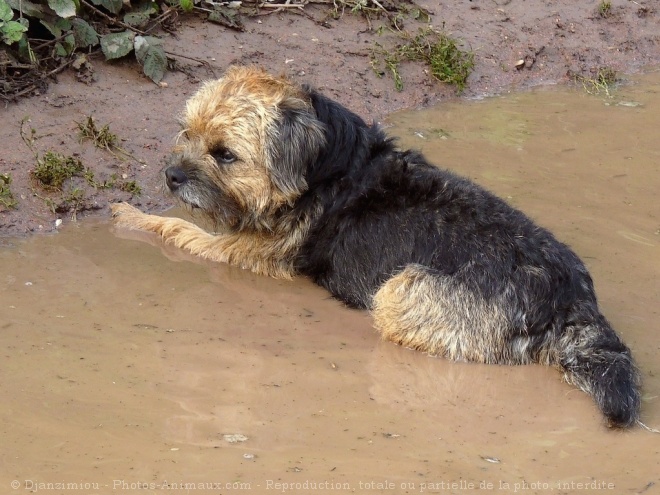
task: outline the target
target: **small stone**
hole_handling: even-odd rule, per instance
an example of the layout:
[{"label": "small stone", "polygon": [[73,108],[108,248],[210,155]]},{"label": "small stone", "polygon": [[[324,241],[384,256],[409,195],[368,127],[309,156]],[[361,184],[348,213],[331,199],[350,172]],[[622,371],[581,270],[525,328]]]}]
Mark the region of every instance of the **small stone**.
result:
[{"label": "small stone", "polygon": [[223,436],[224,440],[230,443],[244,442],[248,440],[248,437],[242,434],[224,434]]}]

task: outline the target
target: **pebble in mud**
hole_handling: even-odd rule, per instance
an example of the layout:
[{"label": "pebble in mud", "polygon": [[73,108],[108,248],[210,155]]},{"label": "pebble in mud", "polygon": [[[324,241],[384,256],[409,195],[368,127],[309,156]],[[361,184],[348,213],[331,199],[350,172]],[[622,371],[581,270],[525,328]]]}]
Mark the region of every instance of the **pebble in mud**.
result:
[{"label": "pebble in mud", "polygon": [[244,442],[248,440],[248,437],[242,434],[224,434],[223,437],[224,440],[230,443],[235,443]]}]

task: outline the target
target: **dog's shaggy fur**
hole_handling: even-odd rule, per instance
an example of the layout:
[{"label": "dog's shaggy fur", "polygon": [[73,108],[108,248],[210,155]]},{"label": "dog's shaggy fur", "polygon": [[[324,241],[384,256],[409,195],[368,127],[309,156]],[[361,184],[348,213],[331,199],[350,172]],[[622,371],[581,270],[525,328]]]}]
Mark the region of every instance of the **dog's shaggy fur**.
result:
[{"label": "dog's shaggy fur", "polygon": [[592,281],[582,261],[567,247],[522,214],[474,183],[431,165],[417,152],[398,150],[377,126],[368,126],[361,118],[312,89],[252,68],[233,67],[220,80],[206,83],[188,102],[182,122],[183,130],[165,172],[167,186],[179,200],[212,219],[224,231],[213,235],[184,220],[147,215],[124,203],[112,206],[118,226],[157,232],[166,241],[207,259],[230,263],[265,275],[288,278],[300,273],[309,277],[350,306],[370,309],[382,337],[405,346],[457,360],[507,364],[542,363],[559,367],[568,381],[592,395],[611,427],[629,427],[639,420],[641,381],[630,352],[599,311]]}]

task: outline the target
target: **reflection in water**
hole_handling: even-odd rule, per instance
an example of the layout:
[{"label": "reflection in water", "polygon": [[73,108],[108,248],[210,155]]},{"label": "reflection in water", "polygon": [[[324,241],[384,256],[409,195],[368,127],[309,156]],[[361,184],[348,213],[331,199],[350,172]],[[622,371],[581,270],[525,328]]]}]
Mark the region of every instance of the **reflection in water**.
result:
[{"label": "reflection in water", "polygon": [[[71,225],[58,235],[24,240],[4,239],[0,251],[0,344],[4,358],[0,376],[2,440],[0,487],[21,480],[14,493],[24,493],[28,480],[99,483],[96,493],[115,493],[114,483],[245,482],[258,494],[274,482],[348,483],[356,493],[364,493],[367,482],[394,482],[396,490],[381,487],[368,493],[418,493],[424,487],[452,493],[466,492],[439,488],[441,482],[492,482],[494,487],[541,483],[530,492],[559,491],[558,483],[612,482],[615,493],[640,492],[659,485],[656,436],[638,429],[620,434],[607,431],[590,397],[561,382],[557,371],[540,366],[506,367],[447,362],[379,341],[366,314],[345,308],[307,280],[275,281],[227,266],[204,263],[138,233],[114,235],[105,221]],[[657,74],[621,90],[619,99],[607,101],[572,91],[543,91],[470,103],[455,103],[395,116],[390,131],[405,146],[419,147],[435,162],[470,177],[505,198],[570,244],[588,264],[596,283],[602,309],[632,349],[644,374],[643,421],[654,427],[660,424],[657,322],[660,290],[660,222],[657,195],[660,185],[660,148],[656,137],[660,122],[660,80]],[[224,486],[194,493],[224,493]],[[313,492],[338,492],[328,487]]]}]

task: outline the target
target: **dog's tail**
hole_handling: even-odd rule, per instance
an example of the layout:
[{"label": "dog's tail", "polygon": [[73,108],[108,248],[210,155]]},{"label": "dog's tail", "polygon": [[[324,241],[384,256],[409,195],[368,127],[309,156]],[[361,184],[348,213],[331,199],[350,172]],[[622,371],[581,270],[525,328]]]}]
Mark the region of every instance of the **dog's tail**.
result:
[{"label": "dog's tail", "polygon": [[564,331],[558,342],[557,355],[557,363],[564,372],[566,380],[592,396],[612,428],[624,428],[632,426],[639,421],[641,399],[640,394],[641,379],[640,374],[632,358],[630,350],[621,340],[605,318],[590,303],[575,307],[565,323]]}]

